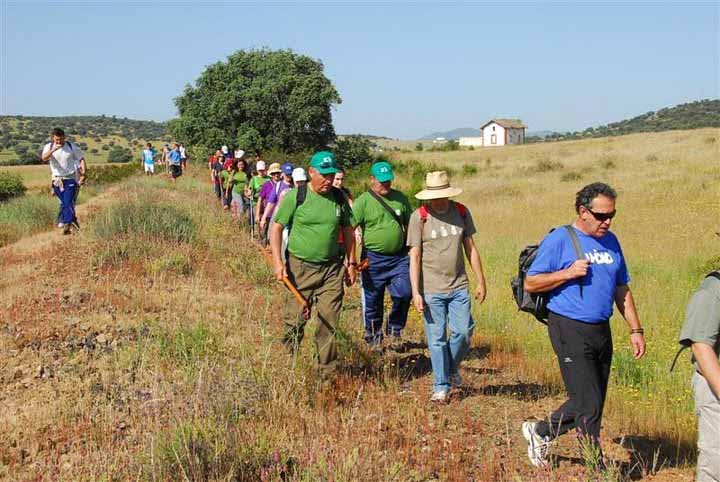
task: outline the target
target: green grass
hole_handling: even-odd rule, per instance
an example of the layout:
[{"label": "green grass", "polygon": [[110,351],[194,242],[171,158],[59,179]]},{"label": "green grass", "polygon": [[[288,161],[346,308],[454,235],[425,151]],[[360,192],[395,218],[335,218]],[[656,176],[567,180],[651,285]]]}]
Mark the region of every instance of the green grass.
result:
[{"label": "green grass", "polygon": [[54,225],[58,211],[58,203],[56,199],[49,196],[21,196],[0,204],[0,247],[11,243],[25,236],[46,230]]},{"label": "green grass", "polygon": [[197,239],[197,227],[190,215],[173,206],[160,204],[156,199],[145,198],[140,200],[136,203],[115,205],[110,207],[94,219],[91,225],[93,233],[100,239],[110,240],[119,236],[133,235],[177,243],[191,243]]}]

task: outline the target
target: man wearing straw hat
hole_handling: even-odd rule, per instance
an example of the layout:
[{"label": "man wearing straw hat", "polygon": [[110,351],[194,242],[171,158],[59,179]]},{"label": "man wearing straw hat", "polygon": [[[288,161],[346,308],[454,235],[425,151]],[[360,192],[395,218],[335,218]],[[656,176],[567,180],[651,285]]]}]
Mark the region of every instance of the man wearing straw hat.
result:
[{"label": "man wearing straw hat", "polygon": [[[426,174],[426,188],[416,194],[416,198],[427,202],[412,214],[408,228],[407,244],[410,248],[410,276],[413,300],[416,309],[423,314],[434,379],[431,401],[442,403],[448,402],[451,387],[462,387],[462,379],[459,372],[460,363],[468,351],[474,325],[472,316],[468,277],[465,268],[464,255],[468,260],[478,282],[474,294],[477,301],[482,304],[486,295],[486,284],[480,257],[472,237],[476,232],[471,213],[461,204],[448,199],[460,194],[462,189],[451,187],[446,171],[437,171]],[[449,339],[446,332],[449,326],[450,332]]]}]

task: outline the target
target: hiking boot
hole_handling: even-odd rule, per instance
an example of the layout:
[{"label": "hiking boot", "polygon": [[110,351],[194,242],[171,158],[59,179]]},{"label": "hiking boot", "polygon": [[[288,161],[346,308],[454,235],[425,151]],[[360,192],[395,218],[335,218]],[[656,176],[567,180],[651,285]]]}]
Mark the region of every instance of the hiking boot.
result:
[{"label": "hiking boot", "polygon": [[534,467],[543,468],[549,465],[548,453],[552,442],[549,436],[542,437],[537,433],[536,428],[539,422],[527,421],[522,424],[522,433],[528,444],[528,456],[531,463]]},{"label": "hiking boot", "polygon": [[440,390],[438,391],[434,391],[430,398],[431,402],[440,404],[441,403],[447,403],[449,399],[448,392],[445,390]]},{"label": "hiking boot", "polygon": [[459,373],[454,373],[450,375],[449,380],[452,388],[462,388],[466,385],[464,385],[464,381]]}]

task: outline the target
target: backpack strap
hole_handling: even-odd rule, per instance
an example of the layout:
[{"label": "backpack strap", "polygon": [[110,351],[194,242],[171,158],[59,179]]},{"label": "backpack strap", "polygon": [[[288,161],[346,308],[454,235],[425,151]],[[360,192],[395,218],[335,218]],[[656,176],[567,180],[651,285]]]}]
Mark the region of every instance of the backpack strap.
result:
[{"label": "backpack strap", "polygon": [[[578,260],[584,259],[584,258],[580,242],[576,232],[572,225],[565,225],[564,227],[568,233],[570,237]],[[583,287],[582,280],[580,280],[579,285],[581,299],[583,296]]]},{"label": "backpack strap", "polygon": [[[683,344],[679,350],[677,351],[672,363],[669,371],[672,372],[680,355],[683,351],[691,346],[691,344]],[[714,278],[720,280],[720,272],[716,271],[712,271],[706,275],[705,279],[710,278]]]},{"label": "backpack strap", "polygon": [[[382,197],[373,191],[371,190],[366,191],[388,212],[401,229],[403,235],[406,235],[406,227],[396,212],[384,201]],[[427,212],[426,215],[427,218]]]}]

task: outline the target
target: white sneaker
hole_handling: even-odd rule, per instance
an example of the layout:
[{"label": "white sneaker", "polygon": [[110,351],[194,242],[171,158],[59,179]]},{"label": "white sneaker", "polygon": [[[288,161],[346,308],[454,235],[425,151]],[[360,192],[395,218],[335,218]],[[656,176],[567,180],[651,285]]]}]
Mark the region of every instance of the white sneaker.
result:
[{"label": "white sneaker", "polygon": [[437,391],[433,392],[432,397],[431,395],[430,401],[434,403],[446,403],[448,400],[448,392],[445,390],[439,390],[441,391]]},{"label": "white sneaker", "polygon": [[460,374],[459,373],[455,373],[450,375],[450,380],[451,387],[456,388],[460,388],[464,387],[464,382]]},{"label": "white sneaker", "polygon": [[61,229],[65,227],[65,224],[63,223],[58,223],[57,227]]},{"label": "white sneaker", "polygon": [[522,425],[522,433],[528,444],[528,456],[532,466],[541,468],[549,465],[548,455],[549,449],[552,443],[550,437],[541,437],[536,431],[537,422],[526,421]]}]

